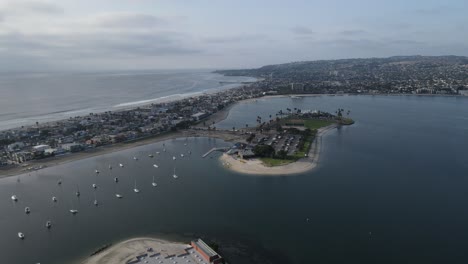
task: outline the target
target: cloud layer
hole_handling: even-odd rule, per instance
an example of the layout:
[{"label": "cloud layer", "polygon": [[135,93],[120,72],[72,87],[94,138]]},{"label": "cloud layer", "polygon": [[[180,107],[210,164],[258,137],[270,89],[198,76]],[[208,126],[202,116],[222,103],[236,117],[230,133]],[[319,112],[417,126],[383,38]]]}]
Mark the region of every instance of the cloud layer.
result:
[{"label": "cloud layer", "polygon": [[[393,10],[399,17],[380,17],[356,13],[343,7],[342,13],[332,17],[324,12],[329,7],[314,5],[317,10],[309,9],[306,2],[296,1],[294,9],[288,10],[284,4],[276,7],[273,3],[267,14],[262,2],[257,7],[240,0],[235,7],[219,2],[206,6],[182,1],[104,1],[96,9],[91,1],[85,0],[79,2],[69,1],[16,0],[0,2],[0,71],[29,70],[85,69],[89,70],[100,69],[175,68],[224,67],[253,67],[296,60],[327,59],[418,54],[431,55],[451,54],[468,55],[468,40],[461,31],[467,31],[465,10],[451,6],[430,6]],[[443,24],[433,22],[435,17],[439,18],[448,16]]]}]

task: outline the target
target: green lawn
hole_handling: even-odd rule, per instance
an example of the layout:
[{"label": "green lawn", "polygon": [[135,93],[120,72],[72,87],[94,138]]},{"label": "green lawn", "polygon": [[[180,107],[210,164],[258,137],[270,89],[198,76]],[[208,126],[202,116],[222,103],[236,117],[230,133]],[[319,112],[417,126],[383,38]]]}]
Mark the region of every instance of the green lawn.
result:
[{"label": "green lawn", "polygon": [[317,129],[328,126],[334,123],[333,121],[325,120],[305,119],[307,120],[304,120],[304,126],[307,128],[312,129],[310,130]]}]

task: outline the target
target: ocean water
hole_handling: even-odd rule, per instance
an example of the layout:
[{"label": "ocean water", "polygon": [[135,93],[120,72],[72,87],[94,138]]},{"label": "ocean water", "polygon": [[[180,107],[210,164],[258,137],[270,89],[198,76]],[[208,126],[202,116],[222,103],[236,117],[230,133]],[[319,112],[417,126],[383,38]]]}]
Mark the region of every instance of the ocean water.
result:
[{"label": "ocean water", "polygon": [[[468,98],[454,97],[381,96],[319,96],[299,99],[287,98],[261,99],[238,104],[218,127],[254,125],[257,114],[265,118],[281,109],[292,108],[333,111],[338,108],[349,109],[356,124],[331,131],[323,137],[323,147],[318,166],[315,170],[296,175],[270,177],[242,175],[225,169],[217,158],[219,153],[205,159],[200,156],[212,147],[230,145],[220,140],[205,138],[184,138],[157,143],[69,163],[16,177],[0,179],[0,258],[2,263],[76,263],[104,244],[138,236],[152,235],[192,237],[200,236],[220,241],[222,250],[225,241],[230,244],[252,245],[250,254],[261,252],[264,260],[248,256],[240,257],[228,250],[225,256],[234,263],[467,263],[468,223]],[[98,183],[96,195],[101,204],[96,208],[92,203],[95,198],[91,183]],[[55,225],[48,231],[43,224],[50,218]],[[26,234],[26,240],[19,240],[16,234],[21,231]],[[73,207],[80,212],[74,217],[67,211]],[[12,194],[18,195],[19,200],[16,204],[9,199]],[[141,193],[133,193],[135,178]],[[24,206],[31,206],[31,215],[24,214]],[[162,152],[151,160],[147,155],[157,151]],[[154,174],[159,187],[150,186]],[[120,201],[114,197],[116,191],[124,196]],[[171,178],[175,166],[179,179]],[[60,200],[55,205],[50,199],[55,195]],[[81,193],[79,200],[74,193],[78,187]],[[116,185],[112,179],[117,176],[121,181]],[[113,165],[112,176],[107,168],[109,164]],[[56,184],[61,177],[64,181],[61,187]],[[96,177],[94,169],[102,172]],[[118,163],[126,164],[120,169]]]},{"label": "ocean water", "polygon": [[[199,94],[213,92],[238,86],[240,82],[256,80],[248,77],[227,77],[202,70],[178,71],[152,71],[93,73],[56,73],[16,74],[0,75],[0,130],[32,124],[36,122],[44,122],[104,111],[135,107],[139,105],[161,102]],[[220,84],[220,82],[230,82],[227,84]]]}]

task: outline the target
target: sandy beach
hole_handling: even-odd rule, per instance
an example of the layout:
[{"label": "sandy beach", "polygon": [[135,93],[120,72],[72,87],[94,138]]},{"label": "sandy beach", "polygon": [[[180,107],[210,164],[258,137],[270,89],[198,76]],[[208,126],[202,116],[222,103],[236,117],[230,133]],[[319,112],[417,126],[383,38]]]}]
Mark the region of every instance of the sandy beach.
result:
[{"label": "sandy beach", "polygon": [[245,160],[237,158],[224,154],[220,157],[220,160],[225,167],[242,174],[261,175],[278,175],[276,176],[292,175],[309,171],[317,167],[322,146],[322,136],[338,126],[334,124],[318,130],[317,135],[310,148],[308,156],[297,161],[296,162],[280,166],[271,167],[265,166],[261,160],[257,159],[253,159]]},{"label": "sandy beach", "polygon": [[156,252],[163,254],[166,253],[171,254],[175,252],[182,252],[188,247],[188,244],[172,242],[160,239],[150,238],[135,238],[124,241],[112,246],[93,256],[80,263],[85,264],[99,264],[122,263],[126,263],[130,260],[133,259],[138,255],[143,253],[147,253],[148,248],[152,248]]}]

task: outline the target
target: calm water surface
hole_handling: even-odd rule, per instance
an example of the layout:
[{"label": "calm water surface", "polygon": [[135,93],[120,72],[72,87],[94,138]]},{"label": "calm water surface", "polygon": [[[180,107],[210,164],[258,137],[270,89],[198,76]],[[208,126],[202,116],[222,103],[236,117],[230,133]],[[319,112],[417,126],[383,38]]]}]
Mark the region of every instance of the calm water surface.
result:
[{"label": "calm water surface", "polygon": [[[225,170],[216,158],[200,158],[211,147],[229,145],[221,141],[204,138],[191,138],[165,141],[166,152],[150,160],[147,155],[163,149],[163,142],[70,163],[21,176],[19,184],[16,177],[0,179],[0,259],[6,263],[68,263],[86,256],[103,244],[136,236],[156,234],[194,234],[222,240],[250,240],[265,249],[286,259],[275,263],[468,263],[465,251],[468,241],[468,98],[450,97],[323,96],[299,99],[285,98],[262,99],[239,104],[218,127],[254,125],[257,114],[265,118],[281,109],[292,108],[333,111],[338,108],[349,109],[357,124],[332,131],[323,138],[323,150],[317,170],[298,175],[274,177],[242,175]],[[91,185],[94,181],[99,185],[96,194],[101,206],[93,207],[94,194]],[[50,232],[43,226],[49,217],[54,223]],[[20,201],[14,204],[9,197],[15,192]],[[68,211],[72,207],[81,211],[73,217]],[[28,236],[22,241],[17,238],[19,230]],[[133,193],[135,178],[141,194]],[[24,206],[32,207],[30,216],[24,213]],[[153,173],[158,184],[155,189],[151,185]],[[121,201],[115,198],[116,191],[125,196]],[[78,185],[81,192],[80,200],[74,194]],[[117,186],[111,179],[116,176],[121,179]],[[58,204],[52,203],[51,196],[58,196]],[[174,165],[179,178],[172,179]],[[112,177],[107,168],[109,164],[113,164]],[[63,183],[60,188],[56,181],[63,176]],[[96,168],[102,171],[97,177],[94,172]],[[119,168],[117,163],[125,163],[125,168]],[[141,158],[137,161],[133,160],[134,155]]]}]

